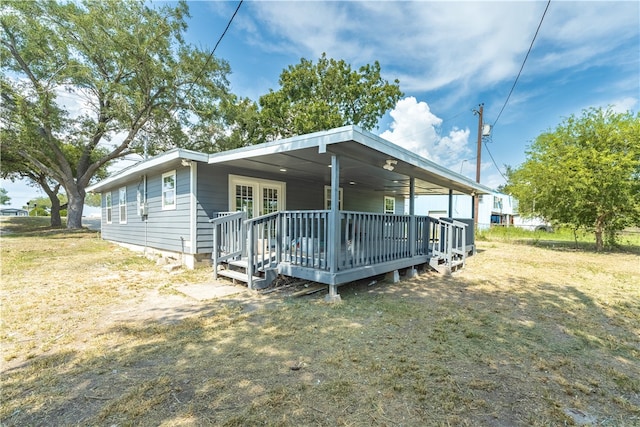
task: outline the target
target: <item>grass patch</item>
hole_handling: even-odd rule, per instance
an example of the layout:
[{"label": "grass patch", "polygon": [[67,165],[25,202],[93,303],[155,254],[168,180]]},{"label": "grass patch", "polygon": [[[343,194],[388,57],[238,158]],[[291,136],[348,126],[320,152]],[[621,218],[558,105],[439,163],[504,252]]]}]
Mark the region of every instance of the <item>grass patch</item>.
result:
[{"label": "grass patch", "polygon": [[[2,239],[2,362],[0,421],[1,425],[152,425],[175,426],[316,425],[349,426],[430,425],[575,425],[571,414],[587,414],[597,425],[640,425],[640,272],[636,253],[594,253],[520,244],[498,238],[479,242],[479,252],[462,272],[450,278],[431,273],[398,283],[352,284],[341,287],[342,304],[326,305],[321,294],[293,299],[278,291],[267,295],[253,294],[197,303],[170,290],[184,283],[204,283],[211,279],[207,269],[170,275],[145,258],[98,239],[94,233],[52,233],[42,230]],[[169,315],[156,314],[173,302]]]},{"label": "grass patch", "polygon": [[[478,231],[477,238],[480,241],[494,241],[507,242],[519,244],[527,244],[560,250],[566,249],[590,251],[595,251],[595,237],[593,233],[588,233],[583,230],[579,230],[575,235],[572,229],[564,228],[557,228],[552,232],[528,230],[516,227],[508,227],[496,226],[489,229]],[[640,254],[640,230],[636,228],[630,228],[619,233],[616,246],[605,248],[609,252],[627,252]]]}]

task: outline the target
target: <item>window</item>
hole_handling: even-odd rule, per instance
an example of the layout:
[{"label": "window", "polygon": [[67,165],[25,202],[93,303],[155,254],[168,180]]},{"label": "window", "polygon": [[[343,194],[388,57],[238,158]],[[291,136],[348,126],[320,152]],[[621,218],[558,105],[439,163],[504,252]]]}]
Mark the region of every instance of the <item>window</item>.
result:
[{"label": "window", "polygon": [[106,221],[108,224],[112,223],[112,196],[111,192],[109,192],[105,194],[105,198],[106,216]]},{"label": "window", "polygon": [[230,195],[229,206],[229,211],[242,211],[247,212],[248,219],[250,218],[275,212],[285,209],[285,202],[286,184],[283,182],[268,180],[236,175],[229,175],[229,191]]},{"label": "window", "polygon": [[502,210],[502,198],[495,196],[494,197],[494,204],[493,208],[496,210]]},{"label": "window", "polygon": [[175,170],[170,172],[169,172],[162,175],[162,210],[171,210],[176,209],[176,174]]},{"label": "window", "polygon": [[119,222],[122,224],[126,224],[127,220],[127,208],[126,191],[126,187],[123,187],[119,189]]},{"label": "window", "polygon": [[384,198],[384,213],[387,214],[395,214],[395,205],[396,201],[394,197],[386,196]]},{"label": "window", "polygon": [[[326,211],[331,209],[331,186],[325,186],[325,192],[324,203]],[[341,210],[343,205],[343,188],[339,187],[339,191],[338,210]]]}]

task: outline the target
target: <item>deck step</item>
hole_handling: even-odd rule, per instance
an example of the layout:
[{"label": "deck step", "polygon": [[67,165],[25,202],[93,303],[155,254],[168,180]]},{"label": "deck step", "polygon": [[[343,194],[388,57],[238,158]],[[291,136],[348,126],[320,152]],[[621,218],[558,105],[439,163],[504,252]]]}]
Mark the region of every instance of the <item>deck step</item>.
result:
[{"label": "deck step", "polygon": [[226,269],[220,269],[222,270],[218,270],[217,274],[220,276],[228,277],[229,278],[247,283],[249,282],[249,278],[247,274],[244,272],[234,270]]},{"label": "deck step", "polygon": [[236,267],[246,269],[244,270],[248,269],[248,260],[247,258],[243,258],[241,259],[228,261],[228,265]]}]

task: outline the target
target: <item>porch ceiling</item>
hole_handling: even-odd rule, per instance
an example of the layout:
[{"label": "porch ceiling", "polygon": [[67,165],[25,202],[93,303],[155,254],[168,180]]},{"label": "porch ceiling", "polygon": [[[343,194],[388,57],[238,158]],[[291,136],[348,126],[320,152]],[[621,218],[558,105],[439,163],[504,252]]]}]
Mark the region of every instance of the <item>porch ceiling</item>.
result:
[{"label": "porch ceiling", "polygon": [[[315,142],[311,137],[299,142],[295,138],[284,140],[282,144],[270,144],[269,149],[253,150],[251,146],[233,153],[211,156],[209,163],[222,163],[229,166],[264,172],[282,174],[283,180],[296,179],[317,183],[321,180],[326,186],[331,184],[331,157],[333,153],[340,157],[340,186],[347,187],[351,185],[391,195],[409,196],[410,188],[410,176],[415,178],[415,195],[448,194],[450,189],[456,194],[486,194],[491,190],[468,179],[371,134],[354,128],[347,134],[351,138],[324,138],[320,134]],[[388,159],[397,161],[392,172],[382,168]]]}]

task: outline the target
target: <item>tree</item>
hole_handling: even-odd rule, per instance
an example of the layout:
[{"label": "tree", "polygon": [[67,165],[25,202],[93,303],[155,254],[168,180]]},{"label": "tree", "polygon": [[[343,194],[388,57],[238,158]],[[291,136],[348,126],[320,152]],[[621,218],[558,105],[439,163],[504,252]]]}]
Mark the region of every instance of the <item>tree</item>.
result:
[{"label": "tree", "polygon": [[610,109],[591,108],[583,111],[581,118],[572,116],[562,122],[555,130],[540,134],[528,150],[526,161],[518,168],[510,172],[508,189],[519,201],[520,212],[525,215],[539,215],[553,222],[568,224],[576,229],[583,228],[594,231],[597,251],[603,249],[605,235],[609,244],[615,243],[615,233],[632,224],[640,224],[640,115],[633,116],[631,112],[615,113]]},{"label": "tree", "polygon": [[0,188],[0,205],[6,205],[10,202],[11,198],[11,197],[8,196],[8,193],[6,189],[2,188]]},{"label": "tree", "polygon": [[403,95],[399,88],[398,79],[391,83],[381,78],[379,62],[361,67],[355,72],[344,60],[328,59],[324,53],[316,64],[309,60],[302,58],[300,63],[294,66],[290,66],[281,73],[279,81],[281,88],[260,97],[259,102],[261,107],[260,118],[264,138],[270,140],[323,130],[350,124],[357,125],[369,130],[377,126],[379,118],[392,108]]},{"label": "tree", "polygon": [[150,152],[210,140],[211,130],[222,126],[223,120],[217,104],[228,95],[228,64],[186,43],[181,36],[186,28],[187,5],[183,1],[172,7],[167,5],[149,8],[142,1],[130,0],[85,1],[79,2],[3,2],[0,11],[3,104],[11,111],[11,126],[1,127],[3,146],[25,159],[30,169],[43,173],[47,180],[61,185],[69,199],[67,228],[80,228],[86,188],[99,171],[113,160],[142,150],[141,131],[145,132],[151,142]]}]

